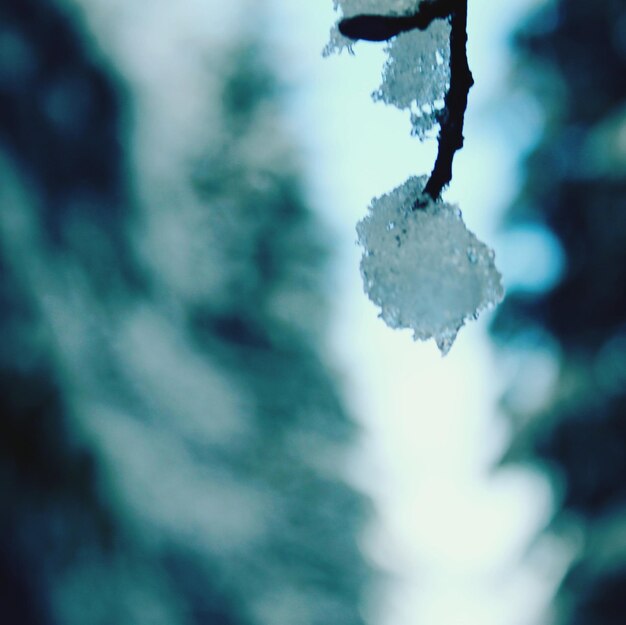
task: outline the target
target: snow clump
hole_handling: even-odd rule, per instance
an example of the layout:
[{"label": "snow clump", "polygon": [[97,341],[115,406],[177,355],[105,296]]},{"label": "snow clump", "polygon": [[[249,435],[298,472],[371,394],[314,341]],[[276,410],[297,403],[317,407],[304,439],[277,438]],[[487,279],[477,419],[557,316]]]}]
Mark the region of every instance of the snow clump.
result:
[{"label": "snow clump", "polygon": [[400,34],[388,43],[386,49],[388,57],[383,69],[381,86],[372,94],[374,100],[393,105],[402,110],[409,109],[413,135],[422,139],[426,138],[429,132],[438,122],[437,115],[444,105],[444,98],[450,83],[449,55],[450,25],[447,21],[435,20],[426,31],[416,30]]},{"label": "snow clump", "polygon": [[[449,87],[450,75],[449,65],[450,53],[450,25],[448,20],[434,20],[425,31],[415,30],[399,34],[385,45],[385,51],[388,57],[383,68],[381,86],[371,94],[374,100],[393,105],[402,110],[409,110],[413,134],[423,140],[429,136],[429,131],[438,124],[437,113],[443,108],[445,95]],[[334,0],[335,9],[340,9],[342,19],[360,14],[395,15],[410,15],[416,12],[420,2],[415,0]],[[340,52],[345,48],[352,52],[353,41],[342,36],[336,24],[331,31],[329,42],[324,50],[324,55]]]},{"label": "snow clump", "polygon": [[[493,307],[502,300],[504,294],[500,274],[494,265],[494,252],[465,227],[459,208],[440,201],[436,202],[422,192],[427,179],[423,177],[412,177],[401,186],[372,201],[368,215],[357,224],[358,241],[364,249],[361,265],[364,288],[370,299],[382,309],[380,315],[391,328],[412,328],[415,341],[434,338],[443,356],[449,351],[459,330],[468,319],[476,319],[481,311]],[[416,198],[420,205],[416,209]]]}]

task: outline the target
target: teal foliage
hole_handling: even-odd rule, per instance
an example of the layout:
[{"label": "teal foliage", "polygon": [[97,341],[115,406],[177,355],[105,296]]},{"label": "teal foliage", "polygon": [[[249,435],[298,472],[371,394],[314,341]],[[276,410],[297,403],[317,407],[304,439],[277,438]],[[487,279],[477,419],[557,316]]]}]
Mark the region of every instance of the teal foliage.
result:
[{"label": "teal foliage", "polygon": [[[362,624],[361,600],[373,573],[358,548],[358,535],[368,515],[369,502],[345,482],[343,468],[357,428],[345,410],[337,381],[323,348],[329,312],[322,285],[329,253],[320,224],[305,200],[296,146],[281,120],[281,92],[258,41],[234,41],[221,52],[217,88],[202,93],[214,127],[197,130],[207,140],[180,159],[172,155],[172,180],[158,180],[159,188],[144,193],[146,160],[137,157],[138,85],[93,45],[85,26],[53,1],[0,2],[0,49],[33,62],[33,78],[16,79],[9,64],[0,60],[0,517],[0,621],[7,625],[221,625]],[[50,113],[47,89],[54,87],[56,108]]]},{"label": "teal foliage", "polygon": [[[555,597],[555,621],[564,625],[617,625],[625,620],[626,552],[623,529],[626,519],[626,218],[626,84],[623,79],[626,74],[626,6],[618,0],[549,2],[515,37],[519,58],[516,79],[527,87],[541,107],[545,120],[542,137],[526,159],[522,191],[507,216],[511,225],[530,222],[550,228],[564,252],[565,266],[560,282],[541,293],[512,292],[494,319],[493,332],[502,344],[551,354],[557,365],[557,375],[540,406],[527,410],[513,399],[523,388],[507,393],[503,402],[516,433],[505,461],[536,464],[546,471],[554,486],[555,513],[547,532],[573,545],[573,561]],[[525,371],[521,378],[532,377],[533,371]]]}]

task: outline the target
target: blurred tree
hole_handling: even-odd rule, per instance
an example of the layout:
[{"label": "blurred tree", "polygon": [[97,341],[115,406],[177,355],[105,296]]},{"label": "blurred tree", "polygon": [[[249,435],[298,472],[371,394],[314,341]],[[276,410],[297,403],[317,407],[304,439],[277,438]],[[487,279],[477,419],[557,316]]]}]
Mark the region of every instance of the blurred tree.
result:
[{"label": "blurred tree", "polygon": [[280,94],[257,40],[216,45],[207,77],[204,112],[211,125],[183,138],[192,146],[179,161],[175,146],[160,144],[171,178],[151,174],[151,154],[141,154],[132,118],[158,137],[161,127],[141,116],[142,87],[113,54],[106,56],[67,4],[48,0],[0,1],[0,622],[7,625],[232,625],[360,625],[360,599],[371,574],[356,544],[367,502],[342,480],[342,466],[356,429],[343,408],[335,381],[322,349],[327,307],[321,290],[327,253],[319,224],[303,199],[295,150],[280,118]]},{"label": "blurred tree", "polygon": [[[556,621],[564,625],[617,625],[626,619],[626,371],[626,80],[626,6],[622,0],[556,0],[546,3],[516,36],[519,59],[516,76],[530,88],[545,115],[543,136],[525,161],[526,174],[521,193],[508,215],[508,224],[541,223],[557,237],[565,256],[565,269],[558,284],[542,293],[512,291],[497,314],[492,330],[503,343],[551,354],[558,364],[557,378],[538,408],[518,399],[535,392],[523,384],[542,373],[524,368],[503,399],[516,433],[505,461],[538,463],[553,480],[556,503],[554,519],[546,531],[559,536],[577,536],[574,559],[560,587],[555,602]],[[529,359],[527,367],[532,367],[537,360]]]}]

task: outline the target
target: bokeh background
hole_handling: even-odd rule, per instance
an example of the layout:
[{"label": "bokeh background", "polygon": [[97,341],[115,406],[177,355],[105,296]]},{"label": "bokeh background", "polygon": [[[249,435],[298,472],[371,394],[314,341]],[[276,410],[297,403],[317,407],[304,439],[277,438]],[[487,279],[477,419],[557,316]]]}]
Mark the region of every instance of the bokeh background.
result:
[{"label": "bokeh background", "polygon": [[0,623],[10,625],[290,625],[339,624],[622,625],[626,616],[626,122],[626,8],[620,0],[516,0],[503,7],[470,0],[468,53],[476,84],[470,93],[465,148],[456,158],[454,180],[445,197],[460,204],[469,227],[494,248],[509,294],[500,309],[463,329],[449,356],[385,327],[361,290],[354,226],[372,198],[431,168],[437,144],[410,139],[408,117],[370,101],[384,61],[383,45],[358,44],[355,56],[320,58],[334,16],[330,0],[302,3],[199,0],[0,0]]}]

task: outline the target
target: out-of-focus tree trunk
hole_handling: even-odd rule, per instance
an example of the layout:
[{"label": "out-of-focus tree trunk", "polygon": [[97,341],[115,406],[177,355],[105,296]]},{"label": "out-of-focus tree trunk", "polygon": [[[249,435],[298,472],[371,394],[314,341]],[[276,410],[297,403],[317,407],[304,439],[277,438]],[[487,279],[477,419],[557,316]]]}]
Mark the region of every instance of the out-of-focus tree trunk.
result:
[{"label": "out-of-focus tree trunk", "polygon": [[[206,82],[178,100],[192,112],[171,109],[171,129],[145,112],[166,106],[173,89],[164,66],[162,86],[149,97],[137,74],[144,48],[137,28],[137,66],[130,70],[111,49],[128,27],[116,4],[111,3],[111,39],[90,33],[90,2],[71,4],[42,0],[0,0],[0,569],[0,621],[7,625],[100,625],[361,624],[360,600],[371,573],[356,544],[368,503],[342,480],[342,468],[356,428],[346,413],[322,348],[327,310],[322,287],[327,251],[322,230],[302,197],[296,147],[281,122],[279,90],[264,58],[261,40],[217,41],[205,51]],[[186,135],[177,127],[194,114],[198,127]],[[168,11],[146,1],[143,12]]]},{"label": "out-of-focus tree trunk", "polygon": [[[565,270],[559,282],[544,293],[512,292],[497,315],[493,330],[503,343],[551,354],[558,364],[558,377],[540,408],[529,411],[514,399],[533,392],[515,383],[503,400],[516,432],[507,460],[541,465],[554,482],[556,509],[552,525],[545,530],[573,544],[574,560],[555,598],[556,621],[568,625],[622,624],[626,618],[626,548],[624,529],[626,521],[626,141],[626,6],[618,0],[586,1],[549,2],[518,34],[518,83],[525,82],[540,105],[546,119],[542,138],[526,160],[523,189],[509,213],[509,224],[540,223],[553,231],[565,255]],[[532,379],[533,371],[522,371],[517,380]]]}]

